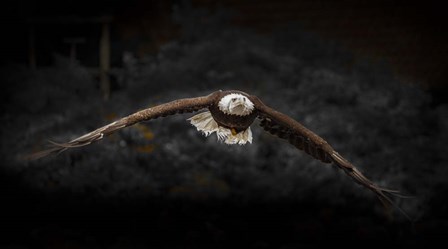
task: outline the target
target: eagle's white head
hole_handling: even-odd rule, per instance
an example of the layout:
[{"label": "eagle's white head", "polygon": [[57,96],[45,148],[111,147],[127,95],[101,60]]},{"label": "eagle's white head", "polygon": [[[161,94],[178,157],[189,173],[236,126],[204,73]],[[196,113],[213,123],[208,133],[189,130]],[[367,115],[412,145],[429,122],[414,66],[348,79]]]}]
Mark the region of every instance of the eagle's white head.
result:
[{"label": "eagle's white head", "polygon": [[219,109],[226,114],[236,115],[240,116],[244,116],[250,114],[254,109],[254,104],[245,96],[241,94],[235,93],[231,93],[221,98],[221,99],[218,104]]}]

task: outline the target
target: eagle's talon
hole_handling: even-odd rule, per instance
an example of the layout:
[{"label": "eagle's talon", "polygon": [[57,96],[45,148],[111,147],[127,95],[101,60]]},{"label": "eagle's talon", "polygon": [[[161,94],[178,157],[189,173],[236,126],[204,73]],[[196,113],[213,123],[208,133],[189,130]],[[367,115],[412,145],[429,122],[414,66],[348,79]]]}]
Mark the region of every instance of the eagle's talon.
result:
[{"label": "eagle's talon", "polygon": [[231,134],[234,136],[238,135],[237,134],[237,130],[236,132],[235,128],[231,128]]}]

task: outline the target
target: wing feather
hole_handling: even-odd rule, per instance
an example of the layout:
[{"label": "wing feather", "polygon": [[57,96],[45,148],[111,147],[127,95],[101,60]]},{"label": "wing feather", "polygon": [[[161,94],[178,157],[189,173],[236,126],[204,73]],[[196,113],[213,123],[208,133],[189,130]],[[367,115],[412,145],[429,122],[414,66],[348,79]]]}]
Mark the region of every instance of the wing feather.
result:
[{"label": "wing feather", "polygon": [[119,130],[137,123],[140,122],[176,114],[193,112],[209,107],[214,100],[217,92],[215,92],[207,96],[181,99],[166,103],[142,110],[120,119],[70,141],[65,143],[58,143],[50,141],[50,148],[39,152],[34,153],[26,157],[27,160],[34,160],[53,154],[60,153],[68,149],[85,146],[100,140],[109,135]]},{"label": "wing feather", "polygon": [[381,202],[387,207],[393,206],[406,216],[409,220],[411,218],[391,200],[390,196],[405,197],[398,194],[398,191],[384,188],[377,185],[362,174],[356,167],[343,157],[328,144],[328,142],[295,120],[286,115],[275,110],[267,106],[254,96],[252,96],[254,104],[258,111],[261,120],[260,125],[263,129],[270,133],[288,141],[297,148],[304,151],[313,157],[325,163],[333,163],[341,169],[357,183],[365,187],[374,192]]}]

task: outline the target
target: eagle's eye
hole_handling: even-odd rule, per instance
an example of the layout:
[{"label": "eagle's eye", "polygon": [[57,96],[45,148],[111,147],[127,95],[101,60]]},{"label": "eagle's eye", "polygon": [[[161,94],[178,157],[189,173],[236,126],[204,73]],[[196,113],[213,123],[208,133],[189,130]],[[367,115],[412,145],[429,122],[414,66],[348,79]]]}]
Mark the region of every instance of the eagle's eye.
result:
[{"label": "eagle's eye", "polygon": [[235,102],[237,98],[232,98],[232,100],[231,98],[232,102]]}]

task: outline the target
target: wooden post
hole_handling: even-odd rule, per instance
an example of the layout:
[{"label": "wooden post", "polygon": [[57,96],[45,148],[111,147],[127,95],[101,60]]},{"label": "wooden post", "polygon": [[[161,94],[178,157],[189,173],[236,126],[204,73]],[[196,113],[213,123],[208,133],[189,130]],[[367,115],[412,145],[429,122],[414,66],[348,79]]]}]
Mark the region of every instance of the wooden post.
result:
[{"label": "wooden post", "polygon": [[110,96],[110,81],[109,77],[110,63],[110,32],[109,21],[105,19],[102,24],[99,53],[100,85],[104,100],[108,100]]},{"label": "wooden post", "polygon": [[74,37],[72,38],[65,38],[63,39],[64,43],[66,43],[70,45],[70,61],[73,63],[77,62],[76,61],[77,53],[76,48],[77,50],[77,45],[85,42],[85,39],[81,37]]},{"label": "wooden post", "polygon": [[[110,59],[111,55],[110,46],[110,24],[113,20],[113,16],[105,16],[88,18],[82,17],[60,16],[62,17],[38,18],[34,18],[27,20],[30,24],[29,35],[29,63],[31,68],[35,68],[36,66],[35,42],[33,24],[55,24],[53,23],[62,24],[88,24],[92,23],[101,25],[101,36],[99,42],[99,70],[95,69],[99,74],[101,93],[104,100],[108,100],[110,96],[110,80],[109,76],[110,72]],[[69,42],[72,44],[71,49],[71,57],[73,60],[76,56],[76,45]]]},{"label": "wooden post", "polygon": [[32,24],[30,24],[28,32],[28,53],[29,65],[30,69],[35,70],[36,68],[36,61],[35,42],[35,32],[34,25]]}]

